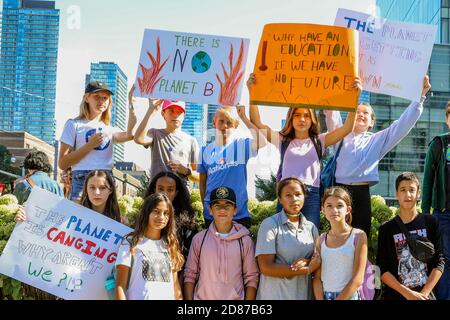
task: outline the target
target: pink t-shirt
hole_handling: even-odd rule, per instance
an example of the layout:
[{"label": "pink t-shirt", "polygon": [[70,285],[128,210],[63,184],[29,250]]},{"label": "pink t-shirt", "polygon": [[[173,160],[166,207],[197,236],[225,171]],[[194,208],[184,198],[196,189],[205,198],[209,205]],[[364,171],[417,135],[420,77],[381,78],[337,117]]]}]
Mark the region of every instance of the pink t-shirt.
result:
[{"label": "pink t-shirt", "polygon": [[[291,141],[285,153],[282,169],[282,179],[290,177],[296,177],[304,183],[311,186],[318,187],[320,186],[320,164],[316,149],[315,149],[313,141],[309,138],[305,139],[295,139]],[[318,135],[322,146],[322,153],[325,153],[325,143],[324,141],[326,133]]]}]

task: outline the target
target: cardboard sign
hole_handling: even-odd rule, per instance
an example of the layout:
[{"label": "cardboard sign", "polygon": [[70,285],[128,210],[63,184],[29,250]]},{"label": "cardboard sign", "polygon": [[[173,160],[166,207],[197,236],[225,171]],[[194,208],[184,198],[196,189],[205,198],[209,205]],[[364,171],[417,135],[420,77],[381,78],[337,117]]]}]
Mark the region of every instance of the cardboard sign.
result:
[{"label": "cardboard sign", "polygon": [[358,34],[353,30],[339,27],[309,24],[269,24],[264,27],[254,68],[256,82],[251,91],[250,96],[251,104],[278,106],[336,109],[345,111],[354,110],[357,104],[357,90],[352,88],[358,67],[357,59],[358,55]]},{"label": "cardboard sign", "polygon": [[415,101],[420,100],[424,77],[427,72],[435,37],[437,26],[433,25],[416,24],[392,21],[345,9],[339,9],[335,21],[335,25],[351,28],[359,31],[360,35],[359,75],[363,85],[363,89],[372,92],[386,94]]},{"label": "cardboard sign", "polygon": [[240,98],[249,44],[249,39],[234,38],[228,37],[145,29],[134,92],[135,96],[185,101],[203,104],[216,104],[229,106],[236,105]]},{"label": "cardboard sign", "polygon": [[132,231],[130,228],[100,214],[40,188],[34,187],[28,199],[25,208],[27,220],[17,224],[0,258],[0,273],[8,276],[67,300],[93,299],[98,300],[109,299],[103,283],[111,272],[116,260],[118,250],[122,237]]}]

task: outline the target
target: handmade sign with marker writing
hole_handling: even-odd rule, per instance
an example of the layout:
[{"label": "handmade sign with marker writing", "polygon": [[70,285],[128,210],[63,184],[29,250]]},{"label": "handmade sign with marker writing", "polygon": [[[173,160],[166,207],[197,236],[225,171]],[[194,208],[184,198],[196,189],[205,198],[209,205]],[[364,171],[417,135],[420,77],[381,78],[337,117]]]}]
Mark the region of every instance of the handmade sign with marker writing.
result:
[{"label": "handmade sign with marker writing", "polygon": [[145,29],[135,86],[134,96],[157,98],[230,106],[238,104],[240,98],[249,44],[249,39],[186,33]]},{"label": "handmade sign with marker writing", "polygon": [[346,27],[357,30],[360,34],[359,73],[364,90],[376,93],[381,93],[416,101],[420,100],[424,77],[428,67],[434,42],[437,26],[433,25],[416,24],[392,21],[345,9],[339,9],[335,21],[335,25]]},{"label": "handmade sign with marker writing", "polygon": [[269,24],[264,27],[254,68],[257,83],[251,88],[250,99],[252,104],[279,106],[286,106],[333,109],[347,111],[356,109],[358,92],[353,87],[353,83],[357,74],[358,64],[358,34],[353,30],[339,27],[309,24]]},{"label": "handmade sign with marker writing", "polygon": [[0,258],[0,273],[4,274],[20,281],[67,300],[93,299],[98,300],[104,300],[108,299],[107,293],[104,287],[104,281],[110,275],[117,257],[117,251],[123,236],[132,231],[130,228],[89,209],[42,189],[34,187],[28,199],[25,208],[27,220],[17,224]]}]

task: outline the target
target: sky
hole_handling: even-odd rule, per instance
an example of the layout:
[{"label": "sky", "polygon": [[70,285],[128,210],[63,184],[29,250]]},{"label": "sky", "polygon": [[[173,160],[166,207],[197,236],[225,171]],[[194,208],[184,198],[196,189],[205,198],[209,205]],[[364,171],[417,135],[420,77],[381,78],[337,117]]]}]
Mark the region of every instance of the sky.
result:
[{"label": "sky", "polygon": [[[76,1],[56,0],[56,6],[60,11],[60,25],[56,98],[56,139],[60,137],[65,121],[78,115],[79,106],[84,90],[85,75],[90,72],[90,62],[107,61],[117,63],[128,77],[128,88],[135,80],[144,29],[156,29],[248,38],[250,43],[245,79],[247,79],[253,67],[263,26],[268,23],[308,23],[332,25],[338,8],[344,8],[369,13],[375,10],[375,0],[234,0],[131,0],[127,1],[109,0],[82,0]],[[272,145],[260,150],[258,157],[251,160],[248,166],[248,191],[250,196],[254,196],[254,178],[255,174],[268,179],[271,170],[275,172],[279,164],[279,154]],[[129,141],[125,146],[125,161],[132,161],[145,169],[150,167],[150,155],[148,150]],[[288,109],[277,107],[260,107],[262,121],[278,131]],[[147,108],[146,99],[137,98],[135,106],[139,124]],[[156,115],[149,121],[149,126],[160,128],[164,127],[164,121],[160,115]],[[242,91],[241,103],[248,106],[248,93],[245,86]],[[238,128],[245,135],[245,128]]]}]

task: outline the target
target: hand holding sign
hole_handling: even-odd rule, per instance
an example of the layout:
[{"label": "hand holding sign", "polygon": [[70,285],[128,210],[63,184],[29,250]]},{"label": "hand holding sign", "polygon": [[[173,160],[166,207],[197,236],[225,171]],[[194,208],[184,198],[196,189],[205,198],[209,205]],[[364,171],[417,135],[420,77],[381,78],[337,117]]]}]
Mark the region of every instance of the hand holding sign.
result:
[{"label": "hand holding sign", "polygon": [[154,108],[155,111],[157,111],[161,108],[163,101],[163,99],[154,99],[150,98],[148,99],[149,103],[149,107],[152,108]]},{"label": "hand holding sign", "polygon": [[431,88],[431,85],[429,80],[429,76],[427,74],[424,78],[423,83],[422,96],[426,96],[426,95]]}]

